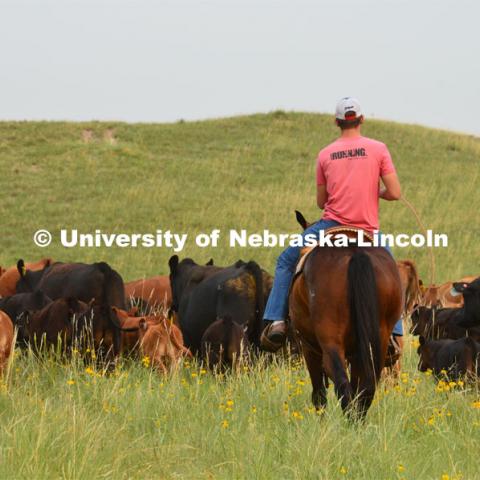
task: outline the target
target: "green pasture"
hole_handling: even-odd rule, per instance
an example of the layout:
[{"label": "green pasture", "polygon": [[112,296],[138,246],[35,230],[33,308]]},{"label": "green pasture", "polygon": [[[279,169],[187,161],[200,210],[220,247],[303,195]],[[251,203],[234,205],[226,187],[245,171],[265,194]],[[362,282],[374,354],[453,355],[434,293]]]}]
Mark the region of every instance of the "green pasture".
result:
[{"label": "green pasture", "polygon": [[[416,370],[415,339],[407,336],[403,374],[396,384],[390,377],[383,382],[364,424],[350,425],[343,416],[331,390],[328,409],[319,415],[311,408],[309,379],[302,361],[294,358],[267,359],[226,377],[216,377],[189,362],[168,378],[163,378],[140,362],[123,361],[112,376],[94,369],[75,357],[71,362],[51,355],[40,359],[17,350],[0,388],[0,479],[374,479],[478,479],[478,449],[480,438],[480,397],[477,387],[439,382]],[[179,254],[205,263],[212,256],[218,265],[230,264],[239,259],[254,259],[272,273],[280,248],[228,248],[227,237],[229,229],[279,233],[300,231],[292,211],[299,208],[309,220],[319,218],[321,212],[315,206],[315,161],[318,151],[337,135],[331,116],[278,112],[210,121],[163,124],[0,122],[0,266],[10,266],[19,258],[33,260],[46,256],[65,261],[107,261],[128,280],[168,272],[167,261],[174,252],[165,248],[64,248],[58,243],[59,229],[76,229],[85,234],[99,229],[107,233],[154,233],[157,229],[190,234],[186,249]],[[402,183],[404,195],[414,205],[426,227],[449,236],[449,248],[434,251],[438,282],[480,272],[479,224],[478,220],[480,139],[411,125],[367,121],[363,132],[388,144]],[[381,203],[382,232],[411,233],[419,231],[413,214],[400,202]],[[396,258],[414,258],[424,279],[430,277],[429,253],[424,249],[394,250]],[[218,248],[199,248],[193,244],[194,235],[219,228],[223,234]],[[31,237],[37,229],[49,229],[54,237],[52,245],[44,249],[35,246]]]}]

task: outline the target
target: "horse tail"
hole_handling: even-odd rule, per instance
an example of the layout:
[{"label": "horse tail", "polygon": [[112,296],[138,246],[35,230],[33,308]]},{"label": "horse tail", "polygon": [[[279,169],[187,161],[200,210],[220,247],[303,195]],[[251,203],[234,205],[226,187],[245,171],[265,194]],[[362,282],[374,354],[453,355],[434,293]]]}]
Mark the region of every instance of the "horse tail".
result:
[{"label": "horse tail", "polygon": [[253,276],[255,285],[255,314],[253,324],[249,324],[247,327],[247,339],[253,344],[258,346],[263,324],[263,316],[265,304],[263,285],[263,273],[259,265],[254,261],[249,261],[245,266],[245,270],[249,272]]},{"label": "horse tail", "polygon": [[357,340],[358,352],[357,360],[362,365],[366,376],[366,380],[375,382],[379,377],[382,368],[381,359],[379,317],[379,302],[375,274],[370,257],[362,251],[356,251],[351,258],[348,267],[348,298],[350,310],[350,318],[355,330]]}]

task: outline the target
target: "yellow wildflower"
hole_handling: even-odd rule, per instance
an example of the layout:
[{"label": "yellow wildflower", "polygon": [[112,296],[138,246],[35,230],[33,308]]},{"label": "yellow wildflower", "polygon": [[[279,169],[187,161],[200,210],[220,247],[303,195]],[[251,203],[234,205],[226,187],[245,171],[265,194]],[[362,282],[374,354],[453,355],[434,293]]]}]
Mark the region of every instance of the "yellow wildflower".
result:
[{"label": "yellow wildflower", "polygon": [[340,473],[344,475],[348,472],[348,469],[346,467],[342,466],[341,466],[339,470]]},{"label": "yellow wildflower", "polygon": [[400,463],[397,467],[397,471],[400,473],[404,472],[405,471],[405,467],[401,464]]},{"label": "yellow wildflower", "polygon": [[69,379],[67,382],[68,385],[74,385],[75,383],[75,381],[73,379]]},{"label": "yellow wildflower", "polygon": [[221,424],[221,427],[225,429],[228,428],[229,424],[228,420],[223,420]]},{"label": "yellow wildflower", "polygon": [[292,414],[293,418],[298,419],[296,420],[301,420],[303,419],[303,415],[299,412],[297,411],[293,411]]}]

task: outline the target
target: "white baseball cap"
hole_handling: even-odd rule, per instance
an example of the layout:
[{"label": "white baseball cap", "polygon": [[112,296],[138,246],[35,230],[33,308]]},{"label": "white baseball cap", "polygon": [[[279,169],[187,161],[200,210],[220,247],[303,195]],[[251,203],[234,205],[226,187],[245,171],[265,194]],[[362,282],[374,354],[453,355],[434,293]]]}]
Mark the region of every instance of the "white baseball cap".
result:
[{"label": "white baseball cap", "polygon": [[336,114],[335,112],[336,119],[343,120],[353,120],[363,115],[360,104],[356,98],[350,97],[344,97],[337,102],[336,109]]}]

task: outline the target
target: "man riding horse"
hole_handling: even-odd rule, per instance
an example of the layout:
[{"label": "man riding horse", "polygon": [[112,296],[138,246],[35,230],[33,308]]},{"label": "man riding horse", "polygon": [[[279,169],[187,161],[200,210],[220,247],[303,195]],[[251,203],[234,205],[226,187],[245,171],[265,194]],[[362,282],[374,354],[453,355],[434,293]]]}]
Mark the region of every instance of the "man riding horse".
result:
[{"label": "man riding horse", "polygon": [[[378,208],[380,198],[389,201],[399,200],[401,193],[399,180],[389,152],[384,143],[362,136],[360,131],[364,118],[359,102],[350,96],[340,99],[336,107],[336,124],[340,129],[340,137],[321,151],[318,156],[316,173],[317,185],[317,206],[325,212],[320,220],[306,228],[302,235],[313,234],[319,237],[321,231],[337,226],[356,227],[370,233],[379,229]],[[263,346],[270,350],[277,350],[284,344],[287,333],[288,300],[291,283],[300,254],[301,247],[289,247],[278,257],[273,285],[264,314],[265,328],[263,338]],[[394,340],[401,349],[403,332],[402,322],[400,318],[393,329]],[[381,179],[384,187],[379,187]],[[385,247],[391,255],[390,249]]]}]

